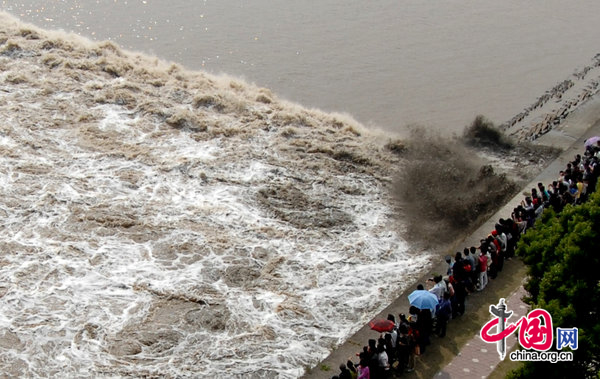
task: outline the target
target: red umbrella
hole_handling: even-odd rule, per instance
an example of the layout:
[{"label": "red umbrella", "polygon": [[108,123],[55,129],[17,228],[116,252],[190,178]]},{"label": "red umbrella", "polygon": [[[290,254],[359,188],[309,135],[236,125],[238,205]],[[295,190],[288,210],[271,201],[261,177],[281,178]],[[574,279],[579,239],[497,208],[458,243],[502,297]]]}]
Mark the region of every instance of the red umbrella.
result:
[{"label": "red umbrella", "polygon": [[372,330],[374,330],[378,332],[389,332],[393,330],[395,326],[395,324],[393,321],[384,319],[376,319],[369,322],[369,326],[370,326]]}]

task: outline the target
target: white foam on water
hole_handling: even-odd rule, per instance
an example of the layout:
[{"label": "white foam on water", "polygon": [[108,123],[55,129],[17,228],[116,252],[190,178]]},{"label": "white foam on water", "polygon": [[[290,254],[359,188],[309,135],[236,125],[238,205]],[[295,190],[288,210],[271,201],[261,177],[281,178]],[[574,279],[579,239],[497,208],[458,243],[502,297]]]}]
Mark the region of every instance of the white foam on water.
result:
[{"label": "white foam on water", "polygon": [[[412,281],[429,262],[430,255],[410,255],[408,246],[398,235],[384,181],[365,170],[344,172],[335,165],[345,164],[326,152],[344,145],[328,130],[301,145],[291,137],[284,137],[263,103],[243,105],[240,116],[223,115],[219,120],[233,135],[228,137],[215,127],[202,134],[165,124],[166,115],[147,114],[125,104],[96,102],[91,107],[87,97],[60,87],[48,95],[19,84],[6,86],[0,109],[0,149],[0,340],[0,370],[14,376],[57,376],[78,377],[161,376],[298,377],[361,326]],[[310,119],[324,116],[306,111],[295,133],[314,130]],[[102,87],[103,82],[95,78],[89,88]],[[218,117],[206,110],[205,120]],[[22,71],[35,70],[23,63]],[[105,83],[120,84],[112,78]]]},{"label": "white foam on water", "polygon": [[[161,293],[195,296],[199,284],[215,290],[211,300],[227,308],[231,325],[222,331],[189,333],[168,355],[137,354],[144,370],[185,376],[185,367],[202,364],[204,373],[236,372],[249,365],[285,377],[298,377],[305,367],[323,357],[327,350],[361,325],[369,317],[367,312],[381,306],[406,280],[406,274],[425,265],[426,258],[407,257],[407,247],[387,225],[390,210],[380,200],[382,188],[360,176],[337,177],[365,194],[332,198],[329,205],[354,215],[353,228],[323,232],[298,230],[267,215],[252,201],[255,189],[249,184],[284,177],[288,170],[259,160],[226,162],[218,140],[198,146],[182,133],[164,141],[143,141],[164,162],[193,162],[194,168],[164,170],[164,166],[148,166],[138,162],[79,151],[59,142],[69,131],[53,135],[54,149],[47,157],[35,156],[23,148],[19,158],[2,157],[2,168],[41,163],[49,171],[36,175],[23,174],[3,175],[3,193],[14,199],[12,205],[4,203],[4,232],[0,239],[6,252],[0,274],[8,290],[2,298],[2,328],[17,334],[27,350],[20,359],[27,361],[29,375],[47,372],[93,373],[100,366],[120,365],[107,351],[107,342],[122,329],[144,319],[153,301],[152,293],[136,290],[135,286],[146,286]],[[232,263],[258,274],[270,260],[278,261],[271,278],[254,287],[236,287],[220,278]],[[135,122],[114,106],[101,108],[106,115],[99,129],[119,131],[126,139]],[[128,237],[127,227],[113,231],[105,223],[121,223],[122,214],[147,226],[149,241],[137,242]],[[186,229],[185,224],[206,225],[217,234],[223,233],[225,244],[216,252],[202,230]],[[203,250],[163,256],[158,250],[187,243]],[[196,165],[221,180],[205,182],[194,174]],[[138,180],[130,184],[119,177],[122,171],[136,171]],[[316,182],[312,187],[315,197],[326,196],[328,187]],[[85,338],[85,324],[99,330],[95,338]],[[80,229],[77,223],[102,218],[97,225]],[[10,244],[18,244],[28,252],[10,255]],[[266,250],[269,258],[252,258],[252,253],[258,248]],[[18,150],[13,141],[4,136],[2,143]],[[174,355],[183,362],[180,368],[171,364]],[[260,228],[268,228],[272,236],[261,235]],[[196,341],[204,333],[206,340],[198,347]],[[259,334],[253,338],[244,338],[242,333]],[[269,339],[259,337],[267,327]],[[190,264],[184,261],[191,256],[196,256]]]}]

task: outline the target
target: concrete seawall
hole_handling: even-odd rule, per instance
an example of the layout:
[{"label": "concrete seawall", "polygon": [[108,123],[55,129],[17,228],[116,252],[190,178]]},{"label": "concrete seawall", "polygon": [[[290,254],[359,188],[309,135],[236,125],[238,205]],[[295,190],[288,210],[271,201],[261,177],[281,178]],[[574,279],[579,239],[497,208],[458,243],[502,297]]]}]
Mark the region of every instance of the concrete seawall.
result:
[{"label": "concrete seawall", "polygon": [[[557,179],[559,171],[565,168],[567,163],[573,160],[576,154],[582,154],[584,150],[584,140],[592,136],[600,135],[600,98],[596,96],[577,108],[559,125],[536,140],[536,144],[559,147],[564,151],[533,179],[530,183],[523,187],[523,191],[528,191],[532,188],[537,187],[537,183],[541,182],[545,185]],[[328,379],[339,372],[338,367],[340,363],[344,363],[351,357],[353,361],[357,361],[356,355],[367,343],[368,339],[376,338],[380,335],[372,330],[366,325],[331,352],[330,355],[302,377],[307,378]],[[508,218],[512,211],[524,198],[523,194],[519,193],[502,207],[474,232],[456,243],[456,246],[447,246],[447,252],[460,251],[466,246],[478,246],[480,240],[488,235],[494,228],[495,223],[501,218]],[[406,296],[415,289],[417,283],[423,283],[435,272],[442,273],[446,271],[446,265],[441,256],[439,261],[424,274],[393,302],[378,314],[374,314],[372,318],[384,318],[389,314],[407,313],[410,305]],[[321,367],[328,367],[332,370],[322,370]]]}]

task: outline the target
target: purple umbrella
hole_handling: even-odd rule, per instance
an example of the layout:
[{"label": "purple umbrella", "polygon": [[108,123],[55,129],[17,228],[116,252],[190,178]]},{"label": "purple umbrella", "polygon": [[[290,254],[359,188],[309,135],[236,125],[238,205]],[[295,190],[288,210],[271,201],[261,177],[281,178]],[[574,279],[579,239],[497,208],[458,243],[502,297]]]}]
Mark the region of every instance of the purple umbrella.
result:
[{"label": "purple umbrella", "polygon": [[585,140],[584,145],[586,147],[592,146],[598,144],[596,143],[600,140],[600,136],[594,136]]}]

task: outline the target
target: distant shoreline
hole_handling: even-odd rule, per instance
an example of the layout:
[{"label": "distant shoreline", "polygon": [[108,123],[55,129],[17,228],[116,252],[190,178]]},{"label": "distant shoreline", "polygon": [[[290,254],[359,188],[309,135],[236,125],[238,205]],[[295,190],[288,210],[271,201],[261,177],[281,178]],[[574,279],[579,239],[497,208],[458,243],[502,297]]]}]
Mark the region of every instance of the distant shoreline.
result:
[{"label": "distant shoreline", "polygon": [[562,123],[570,114],[600,92],[600,52],[592,58],[590,64],[575,72],[568,78],[559,83],[542,95],[532,104],[500,126],[507,134],[519,141],[534,141]]}]

